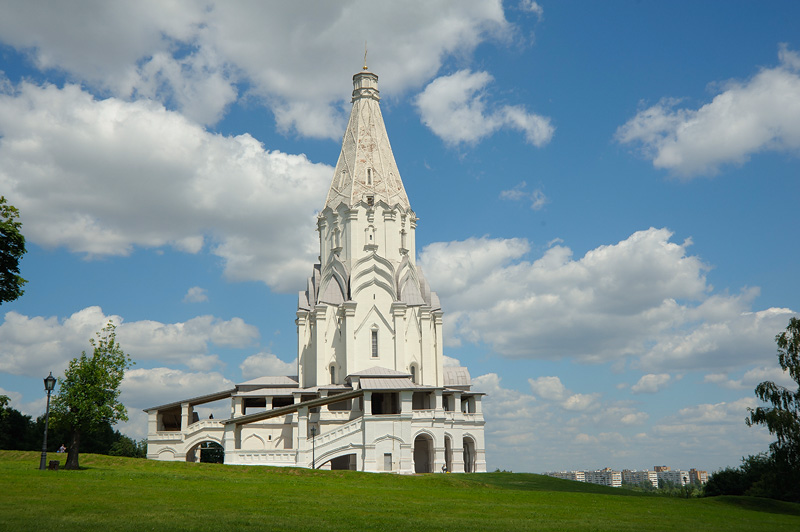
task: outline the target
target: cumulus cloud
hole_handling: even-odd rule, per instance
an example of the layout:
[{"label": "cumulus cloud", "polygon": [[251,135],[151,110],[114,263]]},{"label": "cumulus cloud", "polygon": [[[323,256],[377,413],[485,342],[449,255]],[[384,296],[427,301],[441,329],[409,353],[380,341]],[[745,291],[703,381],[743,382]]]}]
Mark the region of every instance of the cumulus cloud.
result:
[{"label": "cumulus cloud", "polygon": [[58,69],[100,91],[124,99],[153,98],[205,125],[216,122],[241,92],[270,108],[282,129],[310,136],[339,138],[344,118],[340,105],[349,98],[349,90],[340,82],[358,68],[364,40],[370,42],[370,67],[378,73],[385,72],[382,84],[396,94],[419,86],[436,73],[445,59],[452,54],[469,54],[480,42],[511,32],[500,0],[489,1],[385,3],[357,0],[323,4],[301,1],[288,3],[188,2],[147,1],[123,4],[95,1],[71,7],[58,2],[14,3],[6,7],[0,26],[1,41],[28,53],[34,65],[41,70]]},{"label": "cumulus cloud", "polygon": [[507,190],[501,191],[500,196],[503,199],[514,201],[518,201],[525,200],[530,201],[530,208],[537,211],[544,207],[544,205],[548,203],[548,199],[540,188],[535,189],[531,191],[526,190],[527,184],[524,180],[511,189]]},{"label": "cumulus cloud", "polygon": [[121,386],[121,401],[131,408],[141,409],[208,394],[234,388],[234,383],[219,373],[189,372],[163,367],[148,369],[135,368],[127,371]]},{"label": "cumulus cloud", "polygon": [[194,286],[189,289],[183,299],[184,302],[194,303],[205,302],[209,301],[208,300],[207,290],[198,286]]},{"label": "cumulus cloud", "polygon": [[15,94],[0,94],[0,187],[20,210],[28,239],[45,247],[66,246],[69,250],[94,256],[128,254],[135,247],[170,247],[193,254],[206,249],[224,259],[226,276],[235,280],[261,280],[278,290],[298,287],[316,255],[313,219],[314,210],[327,187],[332,171],[331,166],[310,163],[305,156],[269,151],[248,134],[230,137],[210,133],[154,102],[126,102],[113,98],[98,100],[74,84],[63,87],[37,86],[22,82]]},{"label": "cumulus cloud", "polygon": [[230,347],[244,347],[253,343],[258,337],[257,329],[238,318],[224,320],[210,316],[202,316],[180,323],[166,324],[148,320],[125,322],[121,316],[106,316],[100,307],[93,306],[81,310],[62,320],[55,317],[26,316],[13,311],[6,313],[3,321],[0,325],[0,371],[16,375],[38,376],[42,367],[52,367],[55,374],[60,374],[72,358],[91,349],[89,341],[110,320],[117,325],[117,337],[124,350],[134,361],[157,360],[183,364],[192,369],[207,371],[221,364],[217,356],[208,353],[210,345]]},{"label": "cumulus cloud", "polygon": [[543,9],[536,1],[532,0],[521,0],[519,5],[521,10],[529,12],[537,16],[537,18],[541,18],[543,15]]},{"label": "cumulus cloud", "polygon": [[247,357],[240,366],[242,373],[242,377],[247,380],[253,379],[263,376],[286,376],[297,375],[297,360],[290,362],[285,362],[272,353],[263,352]]},{"label": "cumulus cloud", "polygon": [[568,393],[566,389],[559,378],[555,376],[546,376],[528,380],[530,387],[535,395],[547,400],[562,400]]},{"label": "cumulus cloud", "polygon": [[765,151],[779,151],[795,153],[800,149],[800,56],[782,44],[779,53],[779,65],[772,68],[763,68],[753,77],[744,81],[729,81],[723,85],[724,90],[697,110],[679,107],[682,101],[672,98],[665,98],[655,105],[641,111],[617,130],[615,139],[624,144],[630,143],[640,146],[645,156],[651,159],[655,168],[666,168],[686,178],[703,174],[715,174],[723,164],[743,164],[754,154]]},{"label": "cumulus cloud", "polygon": [[473,144],[503,128],[510,128],[524,133],[527,143],[540,147],[548,143],[552,138],[554,130],[549,118],[528,112],[521,106],[489,106],[486,101],[486,87],[493,79],[489,73],[461,70],[453,74],[439,77],[430,83],[417,97],[416,104],[424,124],[447,143],[453,145],[462,143]]},{"label": "cumulus cloud", "polygon": [[[739,451],[715,457],[712,446],[696,456],[685,454],[682,449],[686,441],[699,447],[703,441],[717,442],[717,435],[692,424],[702,424],[697,413],[709,409],[708,405],[694,405],[655,419],[631,402],[606,399],[598,394],[570,392],[557,375],[529,379],[532,394],[506,388],[498,374],[490,373],[473,379],[475,388],[487,393],[483,400],[483,411],[491,422],[486,427],[487,454],[492,463],[518,471],[548,471],[564,469],[597,468],[606,466],[643,468],[652,466],[651,461],[671,463],[680,467],[706,467],[710,469],[728,464],[724,460],[739,460]],[[731,452],[736,442],[742,442],[744,448],[751,448],[764,438],[764,431],[749,429],[737,415],[751,401],[747,399],[721,407],[727,414],[717,421],[731,440],[725,448]],[[567,408],[590,401],[592,408]],[[686,463],[687,456],[691,456],[692,463]],[[592,445],[591,452],[587,452],[587,445]]]},{"label": "cumulus cloud", "polygon": [[732,378],[726,373],[713,373],[705,375],[704,382],[715,384],[724,388],[737,390],[746,389],[753,390],[760,383],[766,381],[772,381],[780,386],[789,387],[796,385],[788,371],[784,371],[778,366],[762,366],[749,369],[738,379]]},{"label": "cumulus cloud", "polygon": [[661,374],[649,374],[642,376],[631,388],[632,393],[655,393],[663,389],[671,380],[671,376],[665,372]]},{"label": "cumulus cloud", "polygon": [[573,411],[584,411],[597,408],[600,395],[596,393],[589,394],[573,393],[566,389],[559,378],[555,376],[546,376],[533,379],[528,379],[529,384],[534,395],[542,399],[558,403],[564,410]]},{"label": "cumulus cloud", "polygon": [[450,345],[463,341],[488,343],[496,353],[515,358],[559,359],[567,356],[595,363],[633,359],[632,366],[661,372],[704,368],[731,369],[771,359],[775,331],[782,329],[791,313],[790,309],[770,309],[753,312],[750,308],[758,290],[748,289],[737,295],[714,294],[706,279],[707,266],[699,257],[688,254],[691,241],[672,243],[670,230],[653,228],[635,233],[616,244],[600,246],[575,260],[569,247],[556,243],[535,260],[526,259],[531,247],[525,239],[472,238],[464,241],[428,244],[420,253],[420,261],[449,315]]}]

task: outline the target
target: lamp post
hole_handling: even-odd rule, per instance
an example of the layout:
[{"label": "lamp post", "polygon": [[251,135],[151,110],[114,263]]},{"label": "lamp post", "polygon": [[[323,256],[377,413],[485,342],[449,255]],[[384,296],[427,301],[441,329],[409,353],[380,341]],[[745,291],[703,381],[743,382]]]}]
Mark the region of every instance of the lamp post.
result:
[{"label": "lamp post", "polygon": [[316,426],[311,425],[310,431],[311,429],[312,441],[312,469],[315,469],[315,442]]},{"label": "lamp post", "polygon": [[49,414],[50,396],[56,384],[56,379],[52,375],[50,371],[50,375],[44,379],[44,383],[47,394],[47,399],[46,416],[44,436],[39,470],[43,470],[46,469],[47,441],[47,437],[49,421]]}]

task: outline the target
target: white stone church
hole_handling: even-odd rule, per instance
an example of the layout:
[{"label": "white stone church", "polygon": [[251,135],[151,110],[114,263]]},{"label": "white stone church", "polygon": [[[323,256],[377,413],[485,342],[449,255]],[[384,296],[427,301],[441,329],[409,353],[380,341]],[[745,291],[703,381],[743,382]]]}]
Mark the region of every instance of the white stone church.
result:
[{"label": "white stone church", "polygon": [[[481,393],[472,390],[468,369],[443,365],[443,312],[420,267],[415,264],[415,233],[418,219],[411,207],[391,149],[379,105],[378,76],[366,69],[353,76],[352,109],[335,172],[317,224],[320,242],[320,263],[315,265],[304,291],[300,292],[297,311],[298,363],[297,376],[263,377],[238,384],[235,388],[146,409],[149,416],[147,457],[156,460],[197,461],[200,447],[212,442],[222,446],[226,464],[289,466],[399,473],[482,472],[486,470]],[[195,406],[230,398],[230,419],[198,420]]]}]

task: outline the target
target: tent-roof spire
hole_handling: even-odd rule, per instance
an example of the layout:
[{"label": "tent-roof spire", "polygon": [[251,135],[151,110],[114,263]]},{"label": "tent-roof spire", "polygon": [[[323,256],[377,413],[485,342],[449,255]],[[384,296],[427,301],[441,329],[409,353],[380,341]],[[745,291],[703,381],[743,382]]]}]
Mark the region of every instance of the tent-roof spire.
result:
[{"label": "tent-roof spire", "polygon": [[403,209],[410,210],[410,204],[395,161],[379,105],[378,76],[366,69],[366,42],[365,45],[365,69],[353,75],[352,110],[342,143],[342,147],[325,205],[335,210],[342,202],[351,208],[361,201],[376,203],[382,201],[391,206],[400,205]]}]

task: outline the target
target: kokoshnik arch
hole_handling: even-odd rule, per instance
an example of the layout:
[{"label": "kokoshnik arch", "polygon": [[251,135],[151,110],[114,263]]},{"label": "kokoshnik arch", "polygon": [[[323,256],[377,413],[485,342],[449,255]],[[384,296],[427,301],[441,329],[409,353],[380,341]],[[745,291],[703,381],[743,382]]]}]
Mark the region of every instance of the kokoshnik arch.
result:
[{"label": "kokoshnik arch", "polygon": [[[298,361],[297,376],[261,377],[220,392],[148,408],[148,459],[197,461],[199,447],[212,442],[223,446],[225,464],[316,467],[377,472],[420,473],[442,471],[481,472],[486,470],[481,392],[472,391],[468,369],[444,365],[441,304],[415,261],[415,235],[418,218],[412,210],[392,152],[379,105],[378,76],[365,68],[353,76],[352,110],[331,185],[317,223],[320,242],[320,263],[315,265],[304,291],[300,292],[297,311]],[[231,398],[230,419],[199,421],[194,406]]]}]

